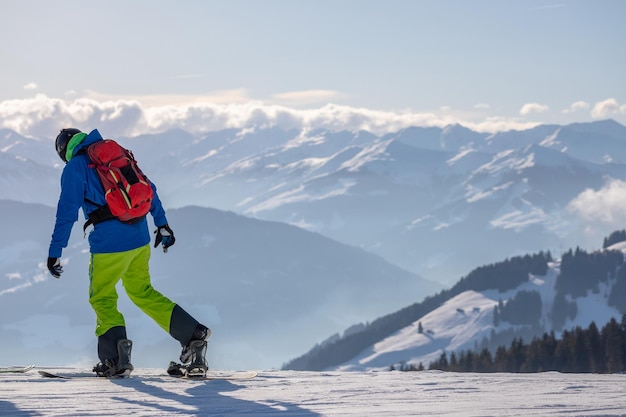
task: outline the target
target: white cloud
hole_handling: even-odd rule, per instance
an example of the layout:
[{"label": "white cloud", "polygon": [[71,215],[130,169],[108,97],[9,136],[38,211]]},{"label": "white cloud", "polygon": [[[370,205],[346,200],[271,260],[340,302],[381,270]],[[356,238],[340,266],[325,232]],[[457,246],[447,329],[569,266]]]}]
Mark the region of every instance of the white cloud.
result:
[{"label": "white cloud", "polygon": [[616,114],[626,114],[626,105],[620,106],[617,100],[613,98],[610,98],[603,101],[596,103],[593,108],[590,115],[594,118],[606,118]]},{"label": "white cloud", "polygon": [[525,116],[534,113],[541,113],[545,112],[549,110],[549,108],[547,105],[543,105],[538,103],[528,103],[523,105],[519,112],[520,115]]},{"label": "white cloud", "polygon": [[366,130],[376,134],[387,134],[410,126],[443,127],[453,124],[460,124],[478,132],[495,132],[514,129],[522,130],[531,128],[539,124],[505,117],[483,117],[479,119],[475,114],[458,112],[445,112],[385,111],[330,104],[315,108],[302,109],[250,100],[245,89],[237,89],[214,93],[209,96],[169,96],[113,97],[90,92],[84,97],[69,95],[64,99],[38,94],[32,98],[0,101],[0,127],[10,128],[23,135],[35,137],[49,137],[63,127],[73,126],[84,130],[98,128],[109,136],[134,136],[139,134],[160,132],[175,128],[183,129],[193,134],[230,128],[245,128],[267,126],[278,126],[295,129]]},{"label": "white cloud", "polygon": [[511,130],[524,130],[533,128],[540,124],[536,122],[524,122],[514,119],[498,116],[490,116],[479,122],[459,122],[464,126],[478,132],[499,132]]},{"label": "white cloud", "polygon": [[600,190],[587,189],[581,193],[569,203],[568,210],[576,214],[582,219],[589,222],[599,222],[619,228],[623,226],[626,222],[626,195],[626,182],[621,180],[611,179]]},{"label": "white cloud", "polygon": [[36,83],[32,82],[30,82],[23,86],[24,89],[27,90],[34,90],[38,89],[38,85]]},{"label": "white cloud", "polygon": [[474,109],[481,110],[487,110],[491,108],[492,107],[488,104],[484,103],[478,103],[474,105]]},{"label": "white cloud", "polygon": [[568,114],[587,109],[590,107],[590,103],[583,101],[577,101],[573,103],[569,106],[569,107],[563,110],[562,111],[563,114]]},{"label": "white cloud", "polygon": [[99,102],[89,99],[81,98],[68,103],[60,99],[50,98],[42,94],[38,94],[33,98],[18,100],[8,100],[0,102],[0,115],[1,125],[25,135],[39,137],[47,137],[63,127],[75,126],[86,130],[93,126],[105,126],[112,131],[111,135],[130,134],[136,126],[140,126],[143,122],[143,111],[137,102],[127,101],[115,101]]}]

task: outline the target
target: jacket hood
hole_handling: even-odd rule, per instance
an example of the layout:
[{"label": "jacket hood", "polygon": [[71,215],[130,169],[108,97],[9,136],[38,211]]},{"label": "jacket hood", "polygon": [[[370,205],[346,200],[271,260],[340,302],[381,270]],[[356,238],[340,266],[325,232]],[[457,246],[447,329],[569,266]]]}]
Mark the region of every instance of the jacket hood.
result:
[{"label": "jacket hood", "polygon": [[97,129],[93,129],[88,135],[84,135],[78,134],[73,137],[68,144],[67,157],[68,161],[80,151],[87,148],[87,147],[96,142],[103,139],[101,135]]}]

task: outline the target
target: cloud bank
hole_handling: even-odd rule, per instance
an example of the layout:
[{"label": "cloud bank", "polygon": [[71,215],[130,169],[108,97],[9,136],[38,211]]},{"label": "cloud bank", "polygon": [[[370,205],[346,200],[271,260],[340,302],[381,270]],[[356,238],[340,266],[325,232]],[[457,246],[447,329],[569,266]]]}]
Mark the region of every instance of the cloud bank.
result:
[{"label": "cloud bank", "polygon": [[626,205],[626,182],[621,180],[611,179],[599,190],[588,189],[579,194],[568,206],[568,210],[575,213],[587,222],[599,222],[613,227],[622,228],[626,221],[626,213],[624,209]]},{"label": "cloud bank", "polygon": [[[239,100],[186,100],[181,96],[165,105],[156,97],[110,99],[104,96],[85,97],[68,100],[38,94],[31,98],[0,101],[0,127],[12,129],[25,136],[43,138],[54,136],[59,129],[72,126],[85,130],[97,127],[111,136],[135,136],[141,134],[157,133],[178,128],[194,134],[231,128],[265,127],[276,126],[295,129],[366,130],[376,134],[384,134],[412,126],[433,127],[443,127],[454,124],[461,124],[475,131],[492,132],[529,129],[543,122],[527,120],[529,115],[548,112],[548,106],[535,103],[530,103],[523,106],[519,117],[505,117],[484,115],[491,107],[484,103],[475,106],[474,112],[458,113],[450,110],[437,112],[385,111],[331,104],[315,108],[298,109],[279,104],[270,104],[248,99],[244,91],[223,92],[227,97],[237,96]],[[620,105],[615,98],[596,103],[592,108],[589,117],[603,118],[626,114],[626,105]],[[284,101],[305,101],[311,97],[333,97],[332,91],[315,90],[301,93],[287,93],[277,96]],[[571,112],[585,109],[590,106],[577,101],[567,109]]]}]

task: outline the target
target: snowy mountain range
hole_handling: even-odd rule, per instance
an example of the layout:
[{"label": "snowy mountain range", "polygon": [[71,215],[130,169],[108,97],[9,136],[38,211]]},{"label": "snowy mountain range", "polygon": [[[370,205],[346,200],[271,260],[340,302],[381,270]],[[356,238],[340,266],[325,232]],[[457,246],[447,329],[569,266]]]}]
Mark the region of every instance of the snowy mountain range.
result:
[{"label": "snowy mountain range", "polygon": [[[195,136],[180,130],[117,140],[132,149],[144,170],[154,179],[168,208],[196,205],[227,210],[255,218],[292,224],[382,256],[393,264],[449,286],[469,269],[510,256],[541,250],[559,252],[573,246],[594,247],[601,238],[621,226],[626,217],[616,213],[621,200],[609,197],[616,186],[621,187],[626,179],[626,127],[611,120],[566,126],[544,125],[532,129],[491,134],[475,132],[458,125],[443,128],[410,128],[380,137],[364,131],[303,131],[274,127],[224,130]],[[0,131],[1,178],[0,198],[53,205],[58,191],[58,170],[62,167],[52,149],[51,138],[25,138],[7,129]],[[587,200],[594,199],[597,205],[605,194],[607,216],[599,216]]]},{"label": "snowy mountain range", "polygon": [[[516,255],[548,250],[556,254],[575,246],[594,248],[603,237],[622,226],[620,191],[626,179],[626,127],[611,120],[563,126],[545,125],[528,130],[491,134],[475,132],[455,124],[444,129],[416,127],[381,136],[366,132],[292,130],[278,126],[223,130],[196,136],[179,130],[116,140],[133,150],[143,170],[156,182],[177,236],[177,245],[169,254],[153,253],[152,265],[155,284],[196,314],[207,317],[223,338],[212,353],[219,365],[277,366],[332,333],[413,303],[452,283],[473,268]],[[43,266],[51,233],[62,165],[53,148],[54,131],[49,138],[28,138],[6,129],[0,131],[0,197],[2,201],[2,230],[11,231],[1,245],[2,340],[15,340],[10,352],[50,352],[50,346],[39,346],[41,329],[54,330],[58,346],[73,345],[76,361],[93,360],[92,316],[86,302],[87,248],[77,225],[71,247],[65,252],[66,272],[60,282],[49,278]],[[163,354],[153,348],[165,340],[151,324],[135,313],[128,321],[139,329],[135,346],[149,366],[160,366]],[[146,334],[153,345],[144,347],[138,342]]]}]

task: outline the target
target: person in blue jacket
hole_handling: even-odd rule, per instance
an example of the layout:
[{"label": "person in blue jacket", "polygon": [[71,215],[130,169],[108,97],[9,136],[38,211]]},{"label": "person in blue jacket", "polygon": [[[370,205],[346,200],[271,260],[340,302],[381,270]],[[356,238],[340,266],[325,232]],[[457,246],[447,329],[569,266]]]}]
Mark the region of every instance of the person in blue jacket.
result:
[{"label": "person in blue jacket", "polygon": [[[122,279],[124,288],[131,301],[183,346],[180,359],[189,376],[205,375],[207,368],[205,356],[210,329],[201,324],[178,305],[152,287],[149,273],[150,237],[146,216],[130,225],[114,218],[96,222],[88,238],[90,249],[89,280],[89,301],[96,315],[96,335],[98,339],[98,355],[100,362],[93,368],[98,376],[127,376],[133,369],[130,359],[132,343],[127,337],[125,321],[117,306],[116,284]],[[73,128],[61,130],[55,141],[57,153],[66,164],[61,175],[61,190],[56,213],[56,220],[49,248],[47,267],[53,276],[58,279],[63,271],[60,260],[63,248],[67,246],[73,225],[78,219],[78,213],[81,208],[86,219],[100,207],[106,205],[103,186],[85,151],[92,144],[103,139],[97,129],[87,134]],[[150,182],[154,195],[151,205],[150,213],[157,228],[154,246],[162,245],[164,252],[175,243],[174,233],[168,224],[165,213],[154,184]]]}]

